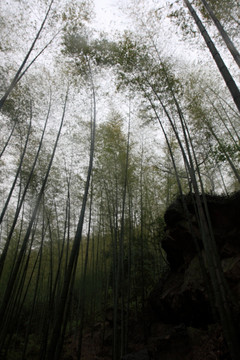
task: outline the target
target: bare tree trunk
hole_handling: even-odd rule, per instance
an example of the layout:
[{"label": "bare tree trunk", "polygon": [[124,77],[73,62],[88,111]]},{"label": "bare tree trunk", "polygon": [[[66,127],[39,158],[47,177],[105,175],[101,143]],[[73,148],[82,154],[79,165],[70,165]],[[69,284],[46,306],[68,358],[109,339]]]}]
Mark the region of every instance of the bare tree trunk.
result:
[{"label": "bare tree trunk", "polygon": [[121,282],[120,280],[121,292],[121,347],[120,354],[121,358],[124,354],[125,348],[125,300],[126,293],[125,295],[124,276],[125,276],[124,271],[124,247],[125,225],[125,211],[126,199],[128,183],[128,173],[129,163],[130,141],[130,122],[131,118],[130,113],[130,103],[129,108],[128,131],[127,141],[126,158],[125,168],[124,181],[123,194],[122,203],[121,225],[120,234],[120,254],[119,258],[120,258],[119,262],[120,268],[120,276]]},{"label": "bare tree trunk", "polygon": [[57,136],[52,153],[43,183],[38,196],[35,207],[34,207],[28,227],[25,236],[23,240],[22,245],[12,271],[11,275],[9,279],[8,286],[5,291],[3,298],[2,305],[0,311],[0,317],[3,321],[7,314],[6,310],[8,307],[9,299],[11,299],[12,292],[14,291],[15,284],[18,277],[19,270],[28,244],[34,222],[35,222],[38,212],[44,193],[48,178],[52,165],[62,128],[65,115],[66,105],[67,103],[68,89],[66,94],[64,106],[63,113],[60,125]]},{"label": "bare tree trunk", "polygon": [[[37,34],[29,50],[22,63],[12,81],[10,85],[7,90],[3,96],[0,100],[0,109],[2,108],[7,98],[12,91],[16,85],[20,77],[22,71],[33,49],[42,31],[49,14],[50,11],[54,0],[51,0],[50,4],[47,11],[43,21]],[[32,61],[31,64],[33,63]]]},{"label": "bare tree trunk", "polygon": [[206,0],[201,0],[201,1],[209,14],[214,23],[223,39],[225,43],[233,57],[240,69],[240,55],[238,51],[226,32],[218,19],[214,13],[213,10],[209,4]]},{"label": "bare tree trunk", "polygon": [[0,159],[4,153],[4,152],[6,149],[12,136],[16,125],[16,121],[15,121],[11,131],[7,140],[0,154]]},{"label": "bare tree trunk", "polygon": [[95,88],[93,82],[90,64],[89,62],[89,70],[91,79],[91,83],[93,98],[93,112],[94,110],[93,121],[91,131],[91,139],[90,156],[87,177],[83,198],[82,206],[77,228],[70,256],[67,270],[65,274],[63,287],[61,292],[61,296],[59,302],[58,310],[51,337],[47,355],[47,360],[58,360],[61,353],[64,334],[66,326],[66,320],[69,313],[69,309],[71,298],[71,293],[73,288],[76,269],[79,252],[79,249],[82,237],[82,232],[87,201],[93,165],[95,142],[96,114],[96,107]]},{"label": "bare tree trunk", "polygon": [[13,183],[10,190],[6,201],[0,216],[0,225],[2,222],[5,214],[10,200],[14,189],[20,172],[21,170],[25,154],[26,154],[27,147],[31,130],[32,122],[32,110],[31,113],[30,122],[29,124],[27,136],[25,142],[24,148],[21,156],[17,171],[16,172]]},{"label": "bare tree trunk", "polygon": [[16,211],[13,222],[10,229],[5,245],[0,258],[0,279],[1,277],[2,271],[10,243],[19,215],[20,212],[22,208],[27,191],[34,172],[34,171],[39,155],[42,145],[45,132],[50,112],[51,104],[51,98],[50,101],[47,116],[45,122],[44,127],[41,138],[39,144],[36,156],[35,157],[32,167],[22,194],[18,205]]},{"label": "bare tree trunk", "polygon": [[79,300],[79,309],[78,314],[80,321],[80,326],[78,339],[77,360],[81,360],[82,348],[82,342],[84,326],[85,317],[86,299],[85,300],[86,294],[86,282],[87,270],[89,254],[89,247],[91,231],[92,210],[93,192],[93,184],[91,183],[90,205],[89,214],[89,220],[88,227],[87,240],[85,256],[84,262],[83,277],[83,282],[82,286],[79,290],[80,295]]},{"label": "bare tree trunk", "polygon": [[213,42],[207,32],[200,19],[196,13],[192,6],[188,0],[183,0],[190,12],[203,37],[206,43],[208,48],[211,53],[220,72],[228,88],[237,107],[240,113],[240,92],[234,80],[227,67],[222,59]]}]

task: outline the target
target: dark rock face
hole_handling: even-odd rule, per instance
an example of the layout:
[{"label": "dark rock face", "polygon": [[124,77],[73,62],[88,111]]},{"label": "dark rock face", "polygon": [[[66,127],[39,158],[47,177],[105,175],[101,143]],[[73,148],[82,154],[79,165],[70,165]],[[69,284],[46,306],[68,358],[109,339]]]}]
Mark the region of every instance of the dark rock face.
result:
[{"label": "dark rock face", "polygon": [[153,290],[149,298],[149,305],[154,312],[157,320],[172,324],[178,324],[183,323],[190,326],[205,326],[212,321],[212,317],[208,299],[203,283],[202,278],[196,278],[202,274],[199,271],[198,259],[195,258],[187,274],[176,272],[170,272],[162,288],[163,289]]},{"label": "dark rock face", "polygon": [[143,350],[133,353],[128,354],[122,357],[122,360],[150,360],[149,353],[148,355],[148,351],[147,349],[143,349]]},{"label": "dark rock face", "polygon": [[[185,195],[184,200],[189,213],[186,217],[182,201],[179,197],[165,212],[166,236],[162,243],[162,247],[165,251],[170,267],[169,273],[165,280],[159,283],[149,296],[149,308],[153,313],[152,317],[158,323],[150,326],[150,332],[152,339],[157,337],[156,348],[153,354],[153,359],[192,359],[196,360],[205,359],[230,359],[220,325],[214,322],[205,282],[203,278],[196,247],[196,240],[204,259],[204,253],[194,205],[194,195]],[[236,299],[240,300],[240,192],[230,197],[211,196],[207,194],[206,199],[216,242],[225,276],[231,290]],[[173,353],[172,348],[176,343],[179,349]],[[189,228],[189,218],[192,222]]]},{"label": "dark rock face", "polygon": [[[166,224],[166,236],[162,243],[162,247],[166,251],[168,261],[172,270],[175,270],[184,265],[188,265],[197,252],[195,242],[196,240],[200,248],[202,248],[201,236],[197,220],[196,204],[195,194],[187,194],[184,198],[185,209],[182,200],[180,197],[173,203],[169,207],[166,211],[164,216]],[[221,258],[227,258],[235,256],[240,253],[240,193],[239,191],[231,196],[227,197],[207,195],[205,197],[214,235],[219,251]],[[204,203],[203,197],[199,196],[202,203]],[[190,231],[189,222],[192,225]],[[185,210],[187,207],[188,215]],[[193,237],[194,233],[195,240]]]}]

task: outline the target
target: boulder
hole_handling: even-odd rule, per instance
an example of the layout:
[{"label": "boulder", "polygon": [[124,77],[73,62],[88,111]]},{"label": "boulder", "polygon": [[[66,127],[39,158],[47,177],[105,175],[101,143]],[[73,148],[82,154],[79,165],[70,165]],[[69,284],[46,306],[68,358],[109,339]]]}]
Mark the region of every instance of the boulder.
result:
[{"label": "boulder", "polygon": [[[196,201],[196,196],[193,194],[189,194],[182,197],[178,197],[168,208],[165,213],[164,217],[166,225],[166,235],[162,242],[162,246],[167,255],[167,259],[172,270],[176,270],[182,267],[186,268],[197,253],[196,242],[201,250],[203,246],[201,239],[201,234],[197,220]],[[230,196],[218,196],[208,195],[200,196],[200,200],[205,211],[205,203],[207,203],[208,211],[212,226],[214,236],[221,258],[237,256],[240,252],[240,191]]]},{"label": "boulder", "polygon": [[[151,321],[158,324],[150,325],[149,349],[152,349],[152,359],[190,360],[215,359],[230,359],[220,323],[216,322],[216,318],[212,314],[211,306],[206,284],[209,276],[207,270],[204,276],[200,264],[200,257],[206,266],[204,247],[201,240],[201,232],[198,226],[194,194],[188,194],[183,198],[185,205],[180,197],[167,209],[164,217],[166,222],[165,237],[162,242],[162,246],[165,251],[169,266],[168,275],[157,284],[150,294],[148,300],[148,306],[152,313]],[[234,309],[236,317],[240,316],[235,305],[239,303],[240,293],[240,192],[228,197],[205,195],[213,232],[224,274],[235,301]],[[203,196],[199,199],[204,203]],[[187,206],[187,216],[185,210]]]}]

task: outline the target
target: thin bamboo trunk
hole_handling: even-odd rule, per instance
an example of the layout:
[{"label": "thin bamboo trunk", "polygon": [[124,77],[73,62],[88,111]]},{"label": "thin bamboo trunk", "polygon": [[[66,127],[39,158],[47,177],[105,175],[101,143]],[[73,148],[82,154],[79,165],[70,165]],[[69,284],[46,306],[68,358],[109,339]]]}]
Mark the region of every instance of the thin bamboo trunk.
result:
[{"label": "thin bamboo trunk", "polygon": [[35,207],[34,207],[28,227],[24,238],[15,264],[8,282],[8,286],[3,297],[3,299],[0,311],[0,319],[4,319],[6,315],[6,310],[8,306],[9,300],[10,299],[15,286],[16,281],[27,247],[31,233],[33,225],[36,219],[42,199],[52,165],[55,154],[60,136],[62,128],[65,115],[66,105],[67,103],[68,89],[66,94],[64,106],[63,113],[60,125],[57,136],[52,153],[43,183],[38,196]]},{"label": "thin bamboo trunk", "polygon": [[3,96],[0,100],[0,109],[2,108],[9,95],[12,91],[16,85],[18,81],[22,71],[29,57],[32,52],[35,45],[42,31],[47,19],[49,14],[54,0],[51,0],[50,4],[47,11],[43,21],[38,32],[35,37],[33,42],[31,46],[22,63],[19,68],[10,85],[7,90]]},{"label": "thin bamboo trunk", "polygon": [[68,267],[64,277],[64,281],[59,302],[58,310],[54,324],[52,333],[47,354],[47,360],[58,360],[62,351],[62,347],[63,339],[66,327],[66,320],[69,313],[69,308],[71,300],[71,293],[73,288],[80,245],[82,237],[82,232],[84,221],[86,207],[90,183],[92,172],[94,155],[95,141],[96,117],[96,105],[95,88],[93,82],[91,69],[89,61],[88,62],[90,75],[93,100],[93,122],[91,132],[91,139],[90,154],[87,177],[83,198],[80,216],[78,221],[77,230],[74,239],[72,248],[69,259]]},{"label": "thin bamboo trunk", "polygon": [[214,44],[198,16],[192,6],[188,0],[183,0],[190,12],[205,41],[208,48],[211,53],[218,68],[228,88],[237,107],[240,113],[240,92],[233,78],[224,62],[221,57]]},{"label": "thin bamboo trunk", "polygon": [[3,219],[10,201],[13,192],[16,185],[17,180],[20,172],[22,168],[23,162],[26,152],[29,141],[30,133],[31,133],[32,121],[32,110],[31,112],[30,121],[28,129],[27,135],[24,146],[23,151],[21,155],[19,164],[15,175],[14,180],[8,195],[7,199],[5,203],[2,211],[0,217],[0,224],[2,223]]},{"label": "thin bamboo trunk", "polygon": [[0,154],[0,158],[1,158],[5,151],[9,143],[15,129],[16,125],[16,121],[15,121],[11,131],[5,144]]},{"label": "thin bamboo trunk", "polygon": [[238,51],[226,32],[218,19],[214,13],[213,10],[209,4],[206,0],[201,0],[201,1],[209,14],[214,23],[218,30],[224,41],[235,61],[239,67],[240,69],[240,55]]},{"label": "thin bamboo trunk", "polygon": [[34,171],[42,146],[46,128],[49,117],[51,106],[51,98],[50,96],[50,101],[48,111],[43,130],[36,155],[29,175],[23,191],[23,193],[19,199],[19,203],[17,204],[17,208],[15,213],[13,222],[11,225],[10,231],[9,231],[5,245],[0,258],[0,278],[2,277],[1,276],[4,264],[7,254],[8,250],[14,230],[21,210],[24,202],[25,197],[31,181]]}]

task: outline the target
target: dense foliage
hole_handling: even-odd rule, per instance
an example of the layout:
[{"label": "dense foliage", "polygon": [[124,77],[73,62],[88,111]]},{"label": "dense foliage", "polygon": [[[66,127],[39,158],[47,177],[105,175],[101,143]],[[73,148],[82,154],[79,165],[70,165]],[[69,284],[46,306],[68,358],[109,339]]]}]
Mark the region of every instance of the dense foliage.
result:
[{"label": "dense foliage", "polygon": [[[164,234],[163,215],[167,207],[177,196],[192,191],[196,193],[230,193],[240,188],[239,126],[238,95],[233,99],[201,39],[183,1],[131,1],[124,10],[131,20],[130,29],[109,34],[96,31],[92,1],[21,1],[13,0],[0,5],[0,28],[4,35],[0,44],[0,82],[1,86],[0,115],[1,130],[0,139],[0,202],[1,206],[0,227],[0,355],[1,359],[58,359],[66,349],[65,339],[72,333],[76,338],[76,358],[81,359],[83,332],[97,322],[104,322],[111,310],[113,326],[112,357],[117,360],[127,352],[129,319],[142,319],[148,295],[168,267],[161,244]],[[239,5],[234,1],[209,1],[215,12],[237,47],[240,41],[237,37]],[[196,11],[210,31],[237,86],[238,69],[224,45],[201,1],[196,1]],[[212,283],[218,281],[210,267],[218,255],[211,251],[206,261]],[[203,212],[198,208],[203,233],[212,241],[210,227],[202,222]],[[172,36],[181,28],[181,34],[177,37]],[[146,324],[144,319],[141,326],[146,332]],[[219,313],[224,317],[220,304]]]}]

